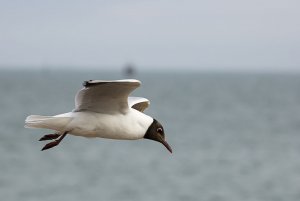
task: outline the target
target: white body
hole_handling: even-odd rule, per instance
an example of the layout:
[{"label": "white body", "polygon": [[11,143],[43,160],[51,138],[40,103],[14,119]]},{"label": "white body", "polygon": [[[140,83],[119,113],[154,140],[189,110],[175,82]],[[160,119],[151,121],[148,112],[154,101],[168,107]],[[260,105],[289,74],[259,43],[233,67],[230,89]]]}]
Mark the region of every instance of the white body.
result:
[{"label": "white body", "polygon": [[88,111],[84,112],[72,112],[58,115],[53,118],[58,117],[57,120],[59,120],[59,117],[67,117],[71,120],[58,132],[63,133],[66,131],[70,134],[78,136],[89,137],[95,137],[115,139],[126,139],[131,140],[143,138],[145,132],[154,120],[152,118],[134,109],[130,108],[129,112],[125,114],[113,114],[115,115],[97,113]]}]

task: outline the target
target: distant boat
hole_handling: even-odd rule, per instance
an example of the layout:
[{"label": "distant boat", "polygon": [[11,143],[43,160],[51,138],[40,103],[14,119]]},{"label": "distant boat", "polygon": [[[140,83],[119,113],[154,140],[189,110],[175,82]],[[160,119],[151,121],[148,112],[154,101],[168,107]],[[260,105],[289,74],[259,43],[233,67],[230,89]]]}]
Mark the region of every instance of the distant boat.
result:
[{"label": "distant boat", "polygon": [[128,64],[124,67],[123,71],[126,76],[134,76],[136,74],[136,70],[133,64]]}]

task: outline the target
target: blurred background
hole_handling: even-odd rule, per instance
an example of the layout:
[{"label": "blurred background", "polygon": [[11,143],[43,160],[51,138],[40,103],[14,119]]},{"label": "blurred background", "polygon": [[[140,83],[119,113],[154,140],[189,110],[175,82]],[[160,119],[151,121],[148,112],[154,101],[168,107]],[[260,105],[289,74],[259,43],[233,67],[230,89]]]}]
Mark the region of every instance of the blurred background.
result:
[{"label": "blurred background", "polygon": [[[232,0],[192,1],[172,1],[168,0],[152,1],[137,0],[85,1],[80,0],[44,1],[0,0],[0,172],[0,195],[8,201],[23,200],[27,201],[76,200],[128,200],[132,201],[149,200],[196,200],[219,201],[261,200],[265,201],[300,200],[300,90],[300,41],[299,0],[262,0],[244,1]],[[89,139],[69,136],[57,147],[41,153],[44,143],[38,142],[38,138],[52,131],[38,129],[34,130],[24,128],[24,119],[31,114],[53,115],[70,111],[74,108],[74,97],[84,80],[95,79],[117,79],[134,78],[142,80],[142,85],[132,95],[146,97],[151,101],[151,106],[145,112],[159,120],[164,126],[167,138],[174,151],[171,155],[162,145],[148,140],[130,141],[118,141],[103,139]]]}]

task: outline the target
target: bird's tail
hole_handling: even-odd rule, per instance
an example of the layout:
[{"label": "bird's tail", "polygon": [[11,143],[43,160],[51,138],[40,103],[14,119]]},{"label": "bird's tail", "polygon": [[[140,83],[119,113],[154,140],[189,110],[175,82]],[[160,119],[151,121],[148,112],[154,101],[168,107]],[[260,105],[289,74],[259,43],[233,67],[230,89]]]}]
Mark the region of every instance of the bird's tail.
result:
[{"label": "bird's tail", "polygon": [[58,131],[62,131],[65,130],[66,125],[73,119],[70,117],[63,117],[47,116],[35,115],[31,115],[27,117],[25,121],[25,128],[42,128],[54,130]]}]

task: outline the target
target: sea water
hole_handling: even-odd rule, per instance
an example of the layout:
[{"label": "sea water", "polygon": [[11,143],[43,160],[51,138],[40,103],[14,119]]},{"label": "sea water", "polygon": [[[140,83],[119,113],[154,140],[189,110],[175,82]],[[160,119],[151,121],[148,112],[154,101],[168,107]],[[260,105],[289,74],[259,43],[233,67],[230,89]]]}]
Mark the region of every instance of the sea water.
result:
[{"label": "sea water", "polygon": [[24,119],[30,114],[53,115],[70,111],[74,108],[74,97],[84,80],[95,79],[114,79],[125,78],[119,73],[112,73],[97,71],[52,71],[48,70],[8,71],[1,70],[0,75],[0,189],[1,200],[12,201],[49,201],[56,200],[69,201],[94,200],[151,201],[155,200],[170,201],[193,201],[197,200],[208,201],[246,201],[250,200],[275,201],[300,201],[300,75],[296,74],[217,73],[186,72],[178,73],[141,72],[133,77],[142,80],[142,86],[135,91],[133,95],[145,97],[151,101],[151,106],[144,112],[159,120],[164,126],[167,140],[175,152],[171,155],[162,144],[149,140],[129,141],[119,141],[103,139],[88,139],[80,137],[67,136],[58,147],[45,151],[39,151],[46,143],[37,141],[41,136],[52,132],[48,130],[24,128]]}]

